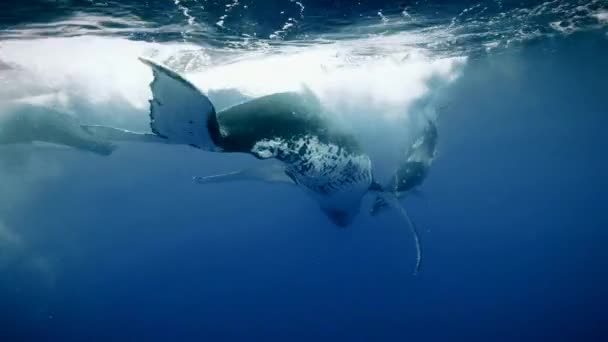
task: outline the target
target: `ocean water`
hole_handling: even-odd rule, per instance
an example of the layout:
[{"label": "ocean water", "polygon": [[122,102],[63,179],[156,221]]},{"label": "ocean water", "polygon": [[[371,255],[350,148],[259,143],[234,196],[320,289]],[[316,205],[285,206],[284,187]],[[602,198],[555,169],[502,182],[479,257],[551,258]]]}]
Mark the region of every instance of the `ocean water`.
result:
[{"label": "ocean water", "polygon": [[0,1],[0,116],[20,104],[67,113],[83,122],[149,132],[148,103],[151,71],[136,58],[143,55],[170,66],[205,91],[219,109],[262,95],[308,87],[370,151],[379,181],[390,177],[401,148],[413,140],[426,118],[437,121],[439,136],[438,155],[419,193],[401,200],[419,229],[425,254],[421,272],[412,276],[415,254],[412,236],[395,210],[371,217],[372,196],[366,197],[355,221],[347,229],[334,226],[304,192],[290,186],[243,182],[201,186],[193,184],[192,177],[232,171],[256,163],[249,155],[205,153],[189,147],[124,143],[109,157],[40,143],[0,146],[0,341],[608,341],[608,229],[606,128],[608,124],[608,1],[454,1],[238,0],[58,1]]}]

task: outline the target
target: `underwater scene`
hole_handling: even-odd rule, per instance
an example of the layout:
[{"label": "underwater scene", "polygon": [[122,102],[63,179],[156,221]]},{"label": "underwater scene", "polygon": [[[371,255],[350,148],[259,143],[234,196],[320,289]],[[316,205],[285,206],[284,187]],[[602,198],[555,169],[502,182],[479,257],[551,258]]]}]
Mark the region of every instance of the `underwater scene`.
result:
[{"label": "underwater scene", "polygon": [[418,0],[0,0],[0,341],[608,341],[608,121],[608,0]]}]

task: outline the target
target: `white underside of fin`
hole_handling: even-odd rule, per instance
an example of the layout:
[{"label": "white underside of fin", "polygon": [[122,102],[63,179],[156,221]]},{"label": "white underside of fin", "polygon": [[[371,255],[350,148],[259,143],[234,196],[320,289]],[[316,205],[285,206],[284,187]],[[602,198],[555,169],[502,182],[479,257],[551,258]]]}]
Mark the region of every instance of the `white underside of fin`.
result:
[{"label": "white underside of fin", "polygon": [[150,114],[152,131],[156,134],[167,139],[172,143],[185,144],[207,150],[216,150],[215,146],[212,141],[207,126],[207,122],[210,115],[215,115],[215,110],[212,104],[206,96],[192,84],[176,73],[165,67],[149,60],[140,57],[141,61],[153,69],[154,80],[150,85],[153,97],[150,101]]},{"label": "white underside of fin", "polygon": [[259,181],[269,183],[284,183],[295,184],[291,178],[285,173],[285,167],[278,165],[266,165],[258,167],[254,167],[240,170],[223,174],[200,177],[194,177],[193,180],[198,184],[208,184],[241,181]]},{"label": "white underside of fin", "polygon": [[170,141],[155,134],[145,133],[140,133],[122,129],[107,126],[93,125],[81,125],[82,129],[84,130],[96,138],[111,141],[139,142],[154,143],[170,144]]}]

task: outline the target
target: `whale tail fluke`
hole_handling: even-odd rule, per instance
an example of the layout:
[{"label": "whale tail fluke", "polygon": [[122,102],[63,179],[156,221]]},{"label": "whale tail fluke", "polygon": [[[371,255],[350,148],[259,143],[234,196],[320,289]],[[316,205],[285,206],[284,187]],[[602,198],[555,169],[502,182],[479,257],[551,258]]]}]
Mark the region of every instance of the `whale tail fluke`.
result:
[{"label": "whale tail fluke", "polygon": [[166,67],[144,58],[139,58],[143,63],[151,67],[154,78],[150,86],[153,97],[150,101],[150,116],[152,132],[158,136],[167,139],[170,143],[190,145],[205,150],[214,151],[218,149],[214,141],[219,137],[219,130],[214,106],[206,96],[190,82],[175,72]]}]

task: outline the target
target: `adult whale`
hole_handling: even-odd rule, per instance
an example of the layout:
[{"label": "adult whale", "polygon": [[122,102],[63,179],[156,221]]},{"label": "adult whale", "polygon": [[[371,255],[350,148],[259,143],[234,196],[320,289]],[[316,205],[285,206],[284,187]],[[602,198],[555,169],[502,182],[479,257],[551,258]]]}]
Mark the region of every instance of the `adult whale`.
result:
[{"label": "adult whale", "polygon": [[190,145],[201,150],[226,153],[247,153],[259,159],[274,159],[281,163],[208,177],[194,177],[198,184],[248,179],[276,182],[288,182],[296,185],[314,197],[330,220],[340,226],[348,226],[359,211],[361,200],[373,184],[371,160],[351,133],[346,131],[332,121],[332,116],[325,112],[318,99],[312,92],[308,91],[278,93],[257,98],[231,107],[217,113],[213,105],[205,95],[183,77],[166,67],[147,59],[140,59],[153,70],[153,80],[150,85],[152,96],[150,103],[150,124],[152,133],[140,133],[107,126],[83,125],[73,116],[46,108],[21,104],[17,109],[3,110],[0,114],[0,145],[41,141],[63,145],[104,155],[110,155],[116,147],[115,142],[127,141]]},{"label": "adult whale", "polygon": [[[259,159],[273,159],[280,162],[218,175],[193,178],[197,183],[204,184],[241,180],[259,180],[269,182],[285,182],[296,185],[315,198],[323,212],[338,226],[348,226],[359,212],[363,196],[370,191],[379,194],[373,211],[389,205],[396,207],[406,217],[415,238],[417,250],[416,270],[419,269],[422,256],[417,231],[397,199],[406,184],[421,183],[427,173],[411,172],[415,154],[421,144],[414,144],[400,169],[385,187],[374,181],[371,160],[352,134],[334,122],[330,113],[326,113],[315,95],[309,91],[279,93],[261,97],[234,106],[217,113],[213,105],[203,93],[181,76],[164,66],[142,57],[142,61],[153,70],[153,80],[150,85],[152,96],[150,103],[150,122],[152,133],[138,133],[112,127],[80,124],[73,116],[51,111],[42,112],[30,110],[4,117],[4,124],[0,125],[0,144],[45,141],[66,145],[104,155],[112,153],[115,141],[130,141],[188,145],[206,151],[229,153],[247,153]],[[436,134],[435,126],[430,122],[429,129]],[[425,133],[423,139],[432,135]]]},{"label": "adult whale", "polygon": [[332,222],[340,226],[348,226],[359,211],[363,196],[369,192],[376,192],[378,196],[372,209],[374,215],[382,208],[390,205],[396,208],[406,220],[414,237],[416,248],[416,274],[421,267],[422,253],[419,235],[413,222],[399,201],[403,194],[421,185],[427,175],[435,154],[437,135],[436,125],[429,120],[423,133],[406,151],[403,160],[387,185],[383,186],[374,181],[371,160],[351,132],[346,132],[333,122],[329,113],[325,113],[318,99],[310,91],[281,93],[261,97],[229,108],[216,114],[213,104],[199,90],[179,75],[165,67],[146,59],[141,60],[153,69],[154,77],[151,87],[153,95],[150,112],[152,129],[155,134],[173,142],[179,142],[210,151],[249,153],[260,159],[278,159],[282,164],[240,170],[224,174],[194,178],[197,183],[204,184],[241,180],[258,180],[270,182],[287,182],[297,185],[315,198]]},{"label": "adult whale", "polygon": [[293,183],[313,196],[318,202],[324,213],[338,226],[349,225],[358,212],[362,198],[373,184],[372,167],[371,161],[352,134],[339,127],[324,110],[316,96],[310,91],[276,93],[242,103],[216,113],[214,106],[202,92],[178,74],[163,66],[146,59],[141,60],[153,69],[154,79],[150,85],[153,97],[150,101],[151,128],[155,135],[173,143],[185,144],[208,151],[248,153],[259,159],[275,159],[281,163],[253,169],[248,169],[221,175],[194,178],[199,183],[205,183],[247,179]]}]

